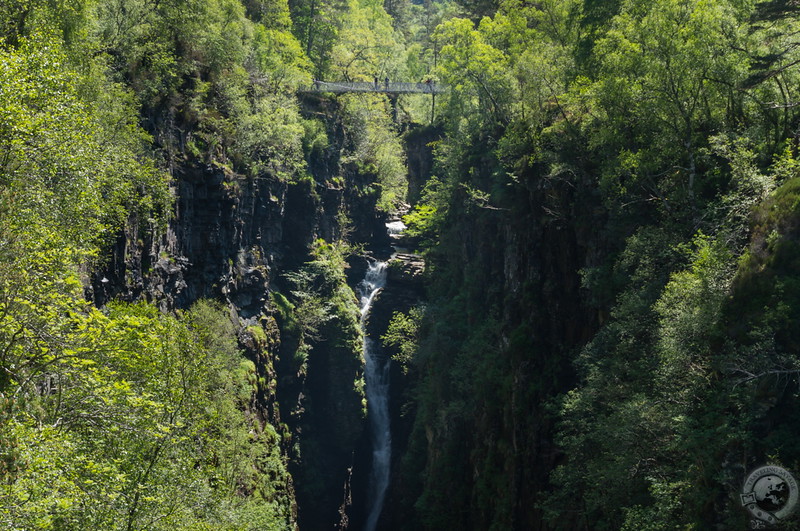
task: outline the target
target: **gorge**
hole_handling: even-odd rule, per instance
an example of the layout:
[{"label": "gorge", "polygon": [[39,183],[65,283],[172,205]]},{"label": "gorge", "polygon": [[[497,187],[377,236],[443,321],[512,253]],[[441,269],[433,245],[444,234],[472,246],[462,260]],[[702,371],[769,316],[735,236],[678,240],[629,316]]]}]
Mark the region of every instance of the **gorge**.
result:
[{"label": "gorge", "polygon": [[10,0],[0,3],[0,528],[18,530],[399,530],[746,529],[774,523],[791,512],[790,497],[743,490],[755,471],[777,471],[766,483],[788,490],[800,469],[800,14],[797,3],[779,0],[432,0]]}]

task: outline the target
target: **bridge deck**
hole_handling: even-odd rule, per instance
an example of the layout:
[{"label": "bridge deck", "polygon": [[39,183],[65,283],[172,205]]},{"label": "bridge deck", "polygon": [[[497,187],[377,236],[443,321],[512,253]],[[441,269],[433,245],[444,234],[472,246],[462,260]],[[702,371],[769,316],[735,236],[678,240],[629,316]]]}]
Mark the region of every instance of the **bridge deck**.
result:
[{"label": "bridge deck", "polygon": [[299,91],[309,93],[320,92],[343,93],[361,92],[402,94],[409,93],[439,94],[447,91],[447,86],[442,84],[430,83],[389,82],[388,84],[384,82],[335,82],[315,81],[310,88]]}]

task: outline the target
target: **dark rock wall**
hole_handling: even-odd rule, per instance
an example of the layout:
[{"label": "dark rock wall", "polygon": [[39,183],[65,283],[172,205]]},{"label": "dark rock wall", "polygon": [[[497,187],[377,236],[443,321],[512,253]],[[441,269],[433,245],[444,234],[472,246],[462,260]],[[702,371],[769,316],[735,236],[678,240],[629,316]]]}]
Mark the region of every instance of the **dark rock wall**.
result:
[{"label": "dark rock wall", "polygon": [[[540,491],[547,488],[548,475],[560,458],[553,444],[553,420],[545,405],[574,382],[570,361],[575,351],[589,339],[598,326],[595,315],[586,304],[576,264],[586,264],[596,240],[595,228],[601,225],[591,218],[593,197],[582,196],[577,183],[544,179],[532,167],[511,194],[494,196],[491,206],[476,202],[465,192],[454,192],[440,238],[442,243],[427,256],[431,270],[428,308],[418,355],[420,367],[414,380],[412,397],[402,411],[398,426],[413,424],[407,441],[395,440],[406,449],[392,482],[392,501],[383,529],[543,529],[542,516],[536,509]],[[475,180],[494,171],[490,160],[476,167]]]},{"label": "dark rock wall", "polygon": [[408,202],[413,205],[419,201],[424,186],[431,174],[433,167],[433,152],[432,143],[442,137],[443,133],[441,127],[416,125],[409,128],[405,135],[405,141],[408,169]]},{"label": "dark rock wall", "polygon": [[[139,222],[133,222],[114,247],[109,267],[94,283],[94,298],[101,305],[115,296],[130,300],[143,298],[158,301],[163,310],[185,308],[202,297],[223,298],[229,302],[247,319],[264,310],[271,268],[280,263],[282,256],[293,247],[284,241],[284,216],[288,185],[272,179],[247,179],[220,168],[193,165],[179,169],[174,185],[176,199],[174,216],[164,234],[154,239],[152,230]],[[311,210],[309,218],[313,220],[317,213]]]},{"label": "dark rock wall", "polygon": [[187,308],[202,297],[225,301],[240,324],[242,347],[257,364],[260,387],[255,411],[279,430],[297,488],[298,519],[303,529],[332,528],[341,518],[339,512],[350,477],[355,446],[364,431],[364,406],[361,390],[356,388],[363,370],[360,337],[352,324],[331,322],[311,350],[306,369],[299,372],[292,359],[299,345],[297,334],[280,319],[270,294],[278,291],[287,295],[291,287],[281,275],[301,267],[309,258],[309,247],[319,237],[331,242],[343,237],[343,217],[347,218],[351,241],[379,247],[386,245],[385,225],[375,208],[377,196],[367,190],[375,176],[360,174],[355,166],[342,166],[338,160],[349,139],[330,102],[314,100],[306,102],[307,112],[324,119],[331,143],[323,152],[314,154],[309,161],[310,176],[290,183],[265,174],[253,179],[234,173],[226,167],[187,162],[174,167],[175,212],[165,231],[156,229],[143,220],[132,220],[111,250],[111,258],[105,269],[95,276],[86,294],[100,307],[112,299],[155,301],[164,312]]}]

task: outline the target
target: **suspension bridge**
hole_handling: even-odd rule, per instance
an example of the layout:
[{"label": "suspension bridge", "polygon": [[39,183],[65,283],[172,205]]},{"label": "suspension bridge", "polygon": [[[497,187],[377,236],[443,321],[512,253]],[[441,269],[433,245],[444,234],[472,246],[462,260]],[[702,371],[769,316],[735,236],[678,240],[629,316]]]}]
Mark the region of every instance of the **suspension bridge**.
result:
[{"label": "suspension bridge", "polygon": [[404,94],[417,93],[434,95],[443,93],[447,91],[449,86],[432,82],[419,82],[421,83],[380,81],[370,82],[330,82],[315,80],[309,88],[299,90],[300,92],[309,93],[373,93]]}]

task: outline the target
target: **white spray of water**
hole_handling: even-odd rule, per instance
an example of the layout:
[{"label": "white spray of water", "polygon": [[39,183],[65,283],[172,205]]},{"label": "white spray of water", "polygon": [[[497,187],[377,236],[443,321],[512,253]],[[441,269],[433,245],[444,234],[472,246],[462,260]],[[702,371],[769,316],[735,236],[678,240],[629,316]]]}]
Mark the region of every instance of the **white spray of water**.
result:
[{"label": "white spray of water", "polygon": [[399,234],[403,232],[406,228],[405,224],[401,220],[398,220],[387,223],[386,224],[388,234],[393,235]]}]

